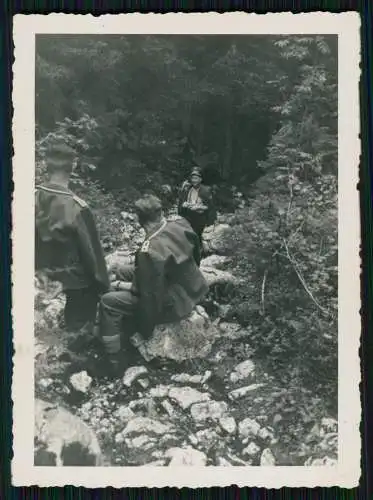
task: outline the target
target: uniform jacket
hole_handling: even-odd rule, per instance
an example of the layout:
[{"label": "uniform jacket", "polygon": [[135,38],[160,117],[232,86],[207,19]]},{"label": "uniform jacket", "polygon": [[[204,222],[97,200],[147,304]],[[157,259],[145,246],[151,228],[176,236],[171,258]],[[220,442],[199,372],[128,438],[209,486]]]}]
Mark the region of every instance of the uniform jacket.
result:
[{"label": "uniform jacket", "polygon": [[138,297],[137,316],[139,332],[146,338],[151,335],[156,324],[166,323],[180,320],[189,315],[208,290],[208,285],[196,262],[199,258],[199,243],[198,238],[186,220],[182,218],[178,220],[163,223],[160,229],[148,237],[137,254],[135,265],[135,274],[132,291]]},{"label": "uniform jacket", "polygon": [[[199,196],[203,204],[207,206],[207,211],[198,215],[200,219],[203,219],[204,223],[207,225],[213,224],[215,217],[215,211],[214,209],[211,191],[209,187],[201,184],[199,188]],[[190,213],[189,209],[182,206],[184,202],[186,202],[188,198],[189,193],[192,186],[189,182],[185,182],[181,188],[178,203],[178,211],[179,215],[187,218]]]},{"label": "uniform jacket", "polygon": [[109,286],[109,280],[103,252],[99,239],[94,219],[88,205],[69,190],[55,184],[50,184],[43,186],[37,186],[35,204],[35,270],[44,270],[50,278],[60,282],[65,290],[72,289],[79,289],[94,286],[99,293],[107,290]]}]

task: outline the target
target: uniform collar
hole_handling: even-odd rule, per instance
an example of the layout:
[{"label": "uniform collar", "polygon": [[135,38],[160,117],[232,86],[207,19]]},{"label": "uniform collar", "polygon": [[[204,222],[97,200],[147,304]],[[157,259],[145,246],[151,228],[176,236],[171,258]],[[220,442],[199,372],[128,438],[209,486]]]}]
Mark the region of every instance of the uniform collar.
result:
[{"label": "uniform collar", "polygon": [[161,222],[159,227],[156,229],[152,231],[147,235],[146,239],[149,240],[151,239],[161,232],[165,227],[167,223],[167,221],[164,217]]}]

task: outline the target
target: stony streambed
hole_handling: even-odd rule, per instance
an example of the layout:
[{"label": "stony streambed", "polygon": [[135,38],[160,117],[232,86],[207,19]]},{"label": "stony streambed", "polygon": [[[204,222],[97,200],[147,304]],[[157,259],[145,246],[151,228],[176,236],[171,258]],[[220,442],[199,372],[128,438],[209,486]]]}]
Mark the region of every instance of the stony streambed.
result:
[{"label": "stony streambed", "polygon": [[[250,344],[251,330],[223,320],[223,313],[227,305],[216,304],[216,318],[210,319],[204,310],[198,310],[188,324],[171,326],[166,332],[160,331],[155,349],[157,353],[164,351],[170,359],[164,364],[145,364],[141,358],[134,358],[117,379],[110,380],[97,374],[99,355],[94,349],[73,355],[68,349],[69,335],[58,327],[58,319],[63,307],[63,297],[52,298],[54,291],[53,286],[42,293],[37,288],[35,329],[36,343],[35,390],[36,398],[56,404],[56,423],[50,432],[53,439],[58,431],[64,435],[58,436],[64,444],[79,439],[73,427],[83,421],[96,435],[104,456],[104,465],[118,466],[163,465],[251,466],[333,464],[337,458],[337,422],[301,388],[297,394],[289,394],[287,386],[282,386],[267,366],[264,370],[263,360],[255,360]],[[234,286],[236,279],[225,267],[229,258],[215,254],[204,259],[204,272],[212,287]],[[191,342],[185,357],[177,346],[182,329]],[[215,236],[212,230],[208,241],[210,248],[218,252],[222,225]],[[65,408],[77,418],[67,422],[65,413],[58,414],[58,407]],[[112,268],[122,257],[119,251],[108,257]],[[136,232],[130,224],[127,233]]]}]

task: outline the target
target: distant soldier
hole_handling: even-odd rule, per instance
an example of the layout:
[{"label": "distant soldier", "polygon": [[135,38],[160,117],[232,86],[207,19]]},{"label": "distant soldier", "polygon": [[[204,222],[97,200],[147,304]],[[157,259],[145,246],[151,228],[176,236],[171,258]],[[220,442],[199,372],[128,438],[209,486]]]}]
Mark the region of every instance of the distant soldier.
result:
[{"label": "distant soldier", "polygon": [[141,248],[136,254],[134,267],[129,266],[123,274],[130,283],[118,282],[114,285],[117,290],[102,295],[100,307],[100,329],[103,342],[113,367],[118,365],[123,353],[130,348],[130,338],[135,339],[137,348],[151,336],[156,325],[180,320],[188,316],[208,291],[208,285],[197,265],[200,252],[198,238],[186,220],[182,218],[172,221],[165,221],[160,200],[152,195],[147,195],[135,203],[135,209],[140,223],[146,233],[146,238]]},{"label": "distant soldier", "polygon": [[178,214],[188,220],[193,229],[196,233],[199,239],[202,248],[202,234],[205,227],[213,223],[215,218],[215,214],[212,201],[212,196],[209,187],[202,184],[202,175],[200,169],[196,167],[191,172],[190,180],[185,181],[182,186],[179,198],[178,209]]},{"label": "distant soldier", "polygon": [[64,143],[56,143],[49,148],[47,155],[47,169],[49,176],[49,182],[41,186],[36,186],[35,215],[35,265],[36,271],[42,271],[51,279],[60,283],[66,296],[66,304],[64,312],[65,327],[69,331],[91,332],[95,319],[100,295],[108,290],[109,282],[107,270],[103,252],[92,213],[87,204],[73,193],[68,187],[73,168],[75,152]]}]

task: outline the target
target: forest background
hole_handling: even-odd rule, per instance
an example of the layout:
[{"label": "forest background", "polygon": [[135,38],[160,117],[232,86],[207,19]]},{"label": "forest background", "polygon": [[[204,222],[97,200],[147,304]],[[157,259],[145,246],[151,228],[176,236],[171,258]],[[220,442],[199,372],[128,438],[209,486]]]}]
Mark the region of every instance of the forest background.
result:
[{"label": "forest background", "polygon": [[289,388],[281,409],[296,398],[300,419],[292,419],[294,427],[313,420],[314,413],[320,408],[337,417],[337,340],[338,282],[337,201],[338,167],[337,143],[338,131],[337,37],[331,36],[148,36],[38,35],[36,46],[36,181],[45,181],[45,151],[48,141],[59,135],[77,149],[79,160],[74,176],[73,189],[87,201],[94,210],[104,248],[108,252],[123,244],[121,211],[130,210],[132,201],[144,190],[152,190],[163,197],[166,192],[171,205],[176,199],[178,188],[195,164],[203,169],[205,182],[213,188],[215,204],[219,212],[232,214],[230,235],[225,242],[225,254],[232,255],[232,271],[246,280],[223,300],[230,306],[230,318],[244,326],[254,326],[250,341],[258,357]]}]

